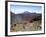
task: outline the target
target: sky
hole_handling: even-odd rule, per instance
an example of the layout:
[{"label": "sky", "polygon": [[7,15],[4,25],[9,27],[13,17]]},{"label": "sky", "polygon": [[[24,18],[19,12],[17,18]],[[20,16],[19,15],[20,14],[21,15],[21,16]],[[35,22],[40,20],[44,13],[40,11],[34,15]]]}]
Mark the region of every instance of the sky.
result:
[{"label": "sky", "polygon": [[16,14],[22,13],[26,11],[33,13],[42,13],[42,6],[38,6],[28,5],[22,5],[16,4],[18,5],[10,4],[10,11],[11,11]]}]

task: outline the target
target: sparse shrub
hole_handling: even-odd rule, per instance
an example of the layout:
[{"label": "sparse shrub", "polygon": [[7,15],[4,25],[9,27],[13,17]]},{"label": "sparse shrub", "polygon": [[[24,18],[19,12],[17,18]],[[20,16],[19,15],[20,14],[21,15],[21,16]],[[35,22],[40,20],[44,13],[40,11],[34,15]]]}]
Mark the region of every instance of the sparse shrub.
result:
[{"label": "sparse shrub", "polygon": [[13,25],[16,26],[16,24]]},{"label": "sparse shrub", "polygon": [[25,26],[22,27],[25,29]]},{"label": "sparse shrub", "polygon": [[32,23],[33,21],[34,20],[31,21],[30,19],[29,23]]}]

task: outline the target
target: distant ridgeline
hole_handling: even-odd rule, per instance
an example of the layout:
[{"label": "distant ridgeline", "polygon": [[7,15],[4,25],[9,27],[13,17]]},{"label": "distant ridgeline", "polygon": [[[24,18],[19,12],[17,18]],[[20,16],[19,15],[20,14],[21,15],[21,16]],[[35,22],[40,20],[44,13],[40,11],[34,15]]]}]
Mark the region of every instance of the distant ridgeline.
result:
[{"label": "distant ridgeline", "polygon": [[30,13],[32,12],[25,11],[25,12],[18,14],[16,14],[12,12],[10,12],[11,16],[11,24],[18,23],[30,22],[41,20],[42,20],[42,14],[38,13]]}]

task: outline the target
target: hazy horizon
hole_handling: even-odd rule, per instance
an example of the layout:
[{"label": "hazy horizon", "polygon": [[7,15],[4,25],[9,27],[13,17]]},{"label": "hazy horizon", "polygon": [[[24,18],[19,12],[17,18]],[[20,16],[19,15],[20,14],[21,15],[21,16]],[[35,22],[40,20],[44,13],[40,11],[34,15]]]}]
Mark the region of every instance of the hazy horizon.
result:
[{"label": "hazy horizon", "polygon": [[26,11],[33,13],[42,13],[42,6],[38,6],[28,5],[17,5],[11,4],[10,7],[10,11],[11,11],[16,14],[22,13]]}]

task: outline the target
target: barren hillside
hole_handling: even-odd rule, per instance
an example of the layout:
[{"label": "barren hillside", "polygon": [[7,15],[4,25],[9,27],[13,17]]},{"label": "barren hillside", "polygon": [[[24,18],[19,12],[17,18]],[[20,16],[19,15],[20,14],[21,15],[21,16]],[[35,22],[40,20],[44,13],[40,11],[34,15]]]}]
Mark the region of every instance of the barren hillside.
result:
[{"label": "barren hillside", "polygon": [[41,19],[42,21],[41,16],[42,18],[41,14],[33,13],[31,13],[27,11],[23,12],[25,13],[19,14],[15,14],[11,12],[10,11],[11,15],[11,28],[10,26],[11,32],[24,31],[37,31],[42,29],[41,24]]}]

